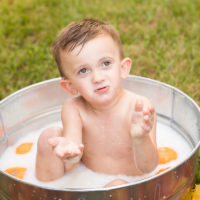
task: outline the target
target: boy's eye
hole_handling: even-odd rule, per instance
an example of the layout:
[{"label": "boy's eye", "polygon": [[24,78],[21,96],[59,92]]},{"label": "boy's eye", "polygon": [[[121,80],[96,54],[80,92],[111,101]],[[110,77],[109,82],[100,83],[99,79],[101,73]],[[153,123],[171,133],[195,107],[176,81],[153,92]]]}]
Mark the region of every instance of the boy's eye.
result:
[{"label": "boy's eye", "polygon": [[112,63],[109,61],[104,61],[102,64],[103,67],[107,67]]},{"label": "boy's eye", "polygon": [[85,74],[89,71],[88,70],[87,68],[83,68],[79,70],[78,74]]}]

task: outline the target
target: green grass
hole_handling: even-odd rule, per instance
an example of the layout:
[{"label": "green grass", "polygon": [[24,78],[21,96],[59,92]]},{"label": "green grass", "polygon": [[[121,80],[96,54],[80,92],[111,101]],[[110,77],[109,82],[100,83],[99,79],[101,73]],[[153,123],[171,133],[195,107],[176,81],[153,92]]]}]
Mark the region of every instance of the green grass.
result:
[{"label": "green grass", "polygon": [[[50,47],[59,30],[72,21],[87,18],[94,18],[108,21],[118,29],[124,46],[125,55],[131,57],[133,61],[132,74],[148,77],[170,84],[180,89],[191,97],[200,105],[200,11],[200,4],[199,0],[140,0],[83,0],[49,0],[0,0],[0,85],[0,100],[17,90],[31,84],[55,77],[59,76],[56,66],[50,51]],[[195,181],[200,183],[200,175],[198,171]]]}]

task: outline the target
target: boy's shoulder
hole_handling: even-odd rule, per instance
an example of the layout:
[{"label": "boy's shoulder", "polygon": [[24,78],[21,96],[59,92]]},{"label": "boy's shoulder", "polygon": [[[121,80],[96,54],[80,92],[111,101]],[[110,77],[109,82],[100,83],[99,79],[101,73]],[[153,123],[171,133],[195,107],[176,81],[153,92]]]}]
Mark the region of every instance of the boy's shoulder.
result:
[{"label": "boy's shoulder", "polygon": [[84,100],[81,96],[76,96],[78,97],[73,97],[66,100],[63,105],[63,108],[68,107],[72,107],[77,108],[81,106],[83,106]]}]

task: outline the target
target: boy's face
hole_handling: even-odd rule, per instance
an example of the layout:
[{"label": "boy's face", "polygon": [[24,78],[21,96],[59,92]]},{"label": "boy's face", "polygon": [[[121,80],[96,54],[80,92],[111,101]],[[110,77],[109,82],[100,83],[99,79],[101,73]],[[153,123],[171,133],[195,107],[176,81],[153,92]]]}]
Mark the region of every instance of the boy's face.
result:
[{"label": "boy's face", "polygon": [[[123,60],[120,59],[119,50],[117,45],[110,36],[102,34],[91,40],[86,43],[83,47],[81,46],[76,47],[72,52],[68,53],[64,51],[61,52],[61,61],[64,72],[67,78],[61,85],[64,84],[65,89],[72,94],[80,93],[84,98],[87,101],[91,104],[101,105],[104,104],[106,105],[112,101],[119,94],[121,90],[121,79],[128,75],[130,69],[131,63],[130,59],[127,58]],[[124,73],[124,67],[127,72]],[[127,71],[128,66],[128,73]]]}]

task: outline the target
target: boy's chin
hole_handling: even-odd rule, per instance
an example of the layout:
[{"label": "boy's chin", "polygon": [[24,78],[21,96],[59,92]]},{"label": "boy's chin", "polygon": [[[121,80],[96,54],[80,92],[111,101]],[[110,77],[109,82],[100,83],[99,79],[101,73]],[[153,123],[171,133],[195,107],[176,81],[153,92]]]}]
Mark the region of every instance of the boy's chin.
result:
[{"label": "boy's chin", "polygon": [[95,107],[100,107],[98,108],[102,107],[101,108],[109,107],[109,105],[111,105],[114,101],[115,97],[105,97],[103,98],[99,98],[95,101],[91,102],[91,104]]}]

